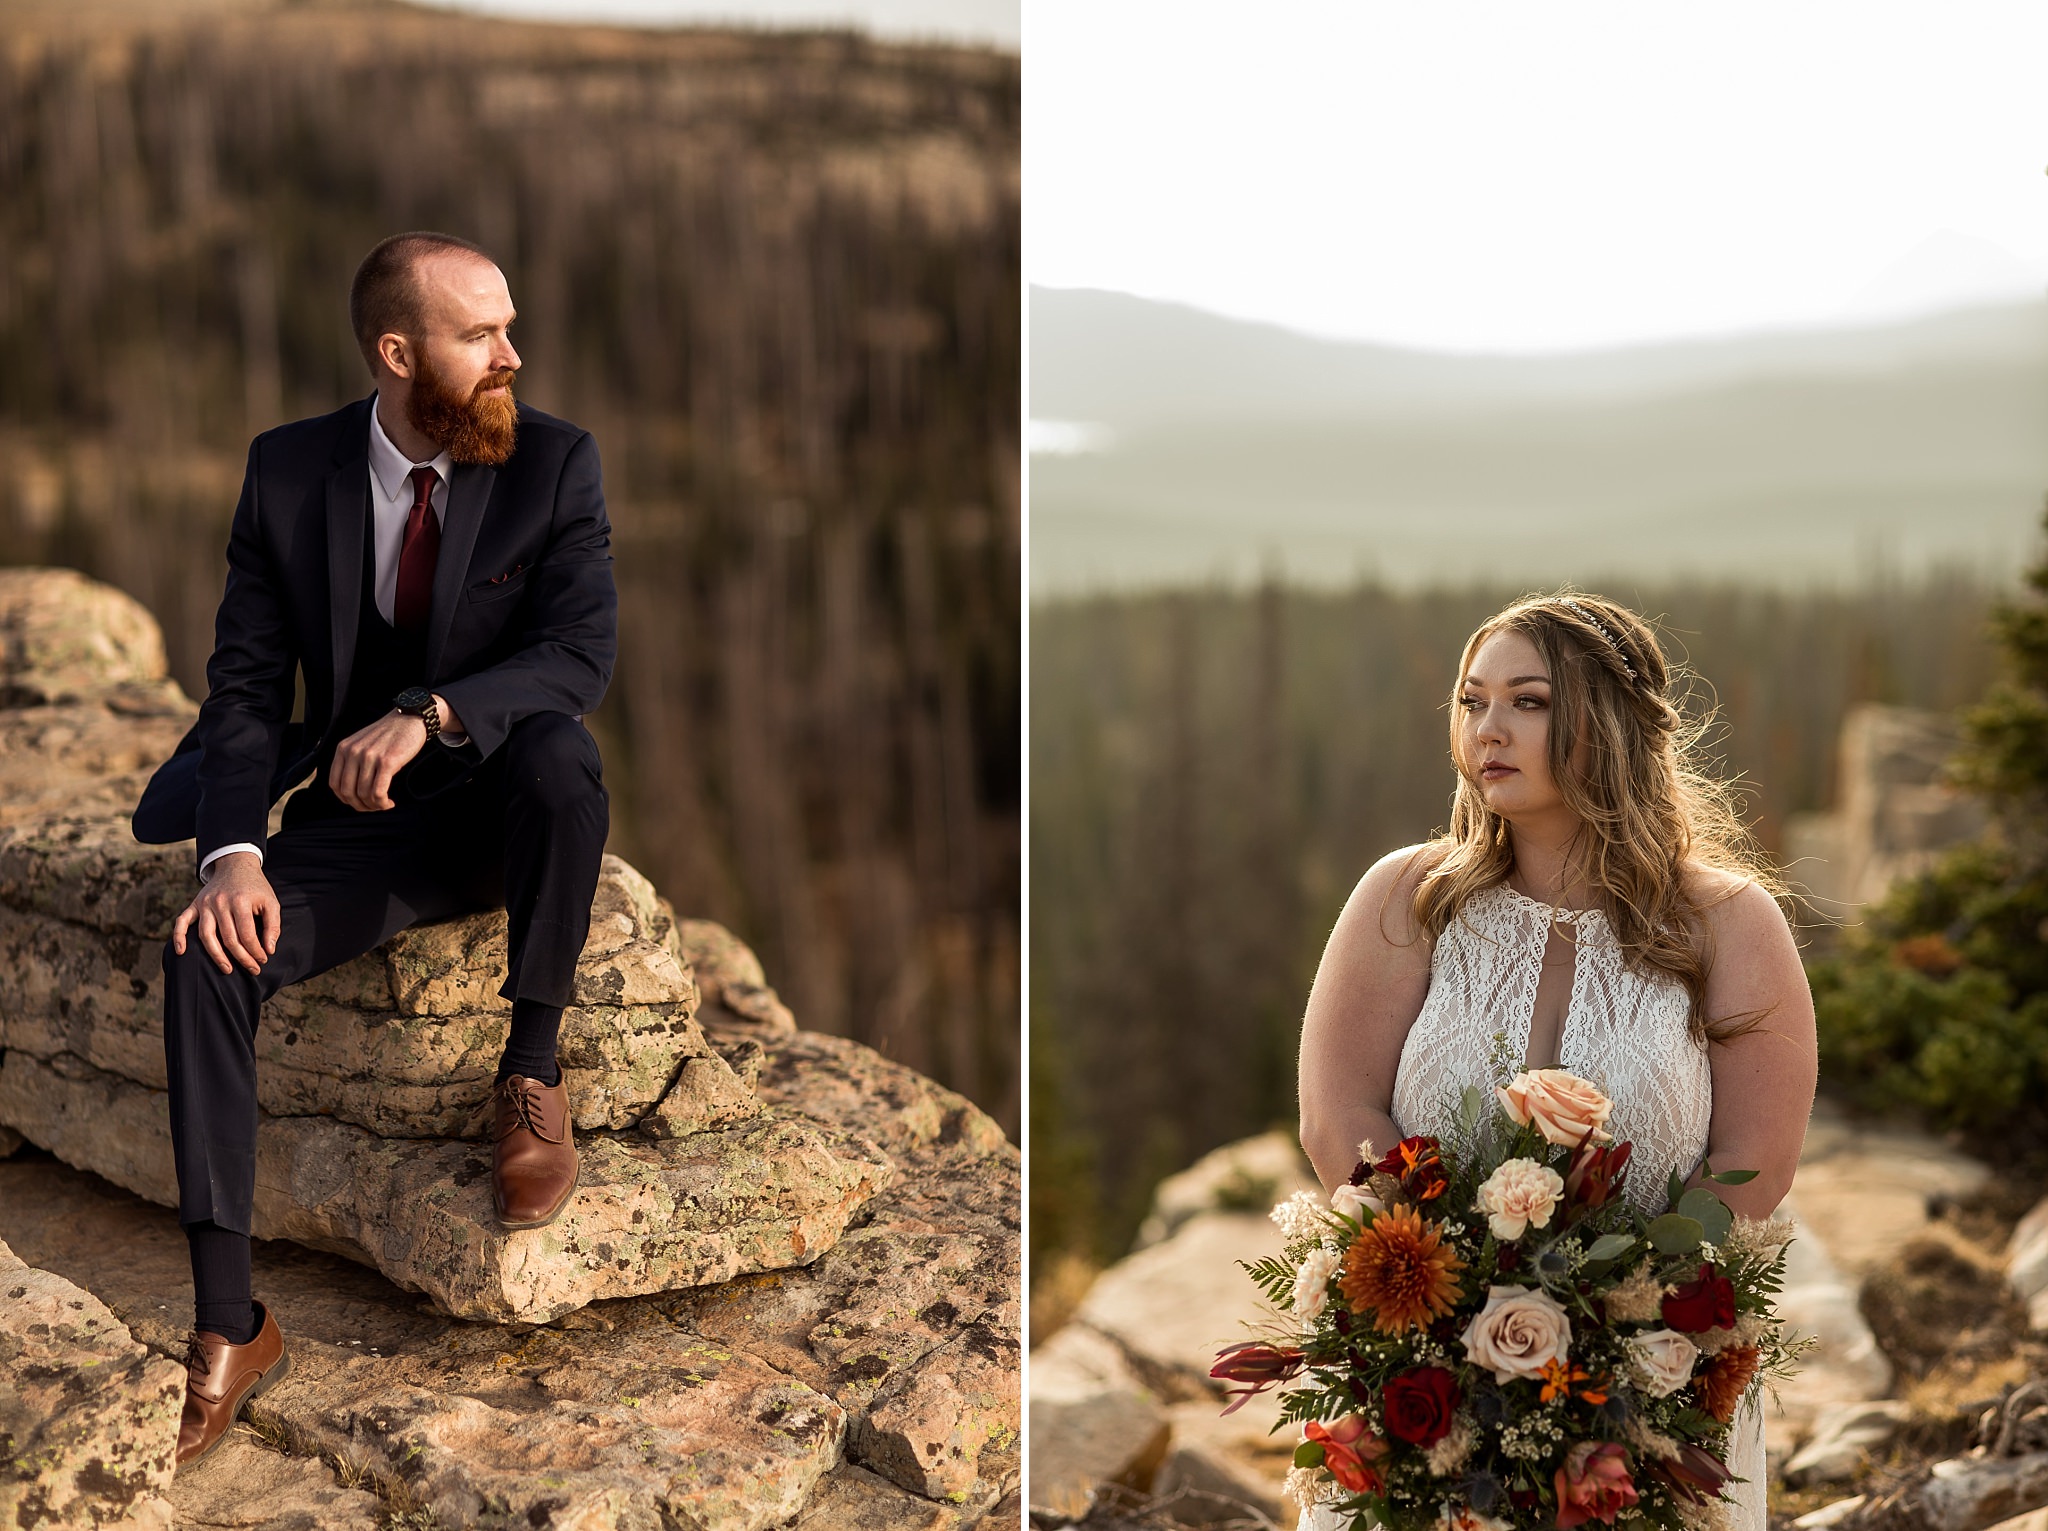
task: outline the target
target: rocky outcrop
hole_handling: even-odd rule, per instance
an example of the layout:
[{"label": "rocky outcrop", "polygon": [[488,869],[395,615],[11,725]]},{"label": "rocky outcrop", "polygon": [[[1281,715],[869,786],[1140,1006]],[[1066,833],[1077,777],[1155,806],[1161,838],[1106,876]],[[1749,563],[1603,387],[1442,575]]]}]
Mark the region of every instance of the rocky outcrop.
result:
[{"label": "rocky outcrop", "polygon": [[[680,922],[643,877],[607,856],[559,1048],[583,1158],[578,1192],[550,1228],[509,1234],[497,1229],[489,1193],[488,1096],[507,1029],[505,919],[501,910],[407,931],[374,952],[282,992],[265,1006],[258,1034],[258,1236],[295,1240],[363,1260],[459,1317],[544,1322],[597,1300],[705,1283],[812,1260],[891,1177],[891,1167],[859,1134],[768,1117],[752,1089],[762,1039],[795,1029],[742,944],[706,922]],[[190,846],[140,847],[126,828],[125,809],[192,710],[167,680],[153,624],[123,596],[63,571],[13,571],[0,586],[0,631],[6,639],[0,713],[0,798],[51,775],[50,712],[104,747],[71,770],[88,784],[85,803],[0,828],[0,1124],[148,1198],[175,1204],[161,1030],[163,937],[192,890]],[[723,1052],[698,1024],[692,949],[715,976]],[[138,694],[152,699],[142,749],[111,745]]]},{"label": "rocky outcrop", "polygon": [[[898,1173],[835,1245],[806,1266],[759,1273],[716,1285],[599,1303],[523,1332],[451,1320],[362,1265],[290,1243],[258,1243],[255,1283],[293,1346],[293,1373],[249,1408],[257,1434],[378,1490],[390,1504],[426,1507],[440,1526],[517,1526],[765,1528],[772,1525],[1014,1528],[1021,1452],[1017,1367],[1019,1158],[992,1121],[960,1097],[850,1041],[798,1031],[766,1052],[762,1101],[779,1117],[842,1130],[863,1121]],[[0,1238],[96,1294],[161,1355],[179,1354],[190,1310],[185,1245],[172,1213],[38,1155],[0,1162]],[[210,1513],[224,1517],[223,1489],[213,1486]]]},{"label": "rocky outcrop", "polygon": [[[628,865],[608,857],[561,1047],[583,1159],[576,1198],[551,1227],[508,1234],[494,1227],[479,1113],[504,1035],[502,913],[420,929],[271,1003],[261,1025],[256,1284],[293,1346],[293,1373],[254,1404],[233,1443],[248,1472],[197,1471],[172,1487],[180,1523],[350,1525],[402,1510],[405,1525],[618,1528],[921,1527],[934,1531],[1019,1520],[1019,1157],[995,1123],[966,1100],[848,1040],[800,1031],[744,945],[717,925],[680,919]],[[18,776],[46,768],[25,744],[59,707],[106,741],[107,773],[82,780],[67,812],[4,816],[0,837],[0,1121],[51,1153],[0,1159],[0,1238],[97,1296],[160,1357],[181,1355],[191,1293],[168,1150],[158,1013],[161,938],[190,889],[190,847],[135,847],[124,811],[192,713],[140,640],[139,681],[165,709],[158,720],[119,713],[86,664],[8,692],[0,713],[0,805]],[[82,610],[121,609],[121,598],[60,573],[0,577],[0,636],[63,620],[53,589],[90,596]],[[275,1520],[249,1520],[244,1491],[278,1495]],[[124,722],[148,736],[126,756],[112,745]]]},{"label": "rocky outcrop", "polygon": [[1269,1393],[1223,1418],[1223,1399],[1207,1373],[1219,1349],[1245,1337],[1246,1325],[1260,1318],[1258,1294],[1237,1263],[1281,1253],[1281,1236],[1267,1214],[1274,1203],[1314,1184],[1307,1162],[1285,1134],[1271,1133],[1220,1148],[1158,1186],[1135,1252],[1097,1278],[1071,1320],[1034,1352],[1031,1376],[1032,1509],[1054,1525],[1076,1519],[1113,1487],[1160,1494],[1189,1489],[1225,1507],[1234,1504],[1280,1522],[1289,1520],[1280,1492],[1297,1437],[1276,1431],[1277,1398]]},{"label": "rocky outcrop", "polygon": [[1790,875],[1810,896],[1811,906],[1822,919],[1849,924],[1861,906],[1881,898],[1896,880],[1927,870],[1949,848],[1978,836],[1986,824],[1981,806],[1946,783],[1943,770],[1958,741],[1951,718],[1922,709],[1864,703],[1851,708],[1844,720],[1839,743],[1837,807],[1829,812],[1791,815],[1786,824],[1786,864]]},{"label": "rocky outcrop", "polygon": [[2006,1277],[2015,1297],[2027,1305],[2029,1327],[2036,1332],[2048,1331],[2048,1198],[2033,1207],[2016,1225],[2010,1237],[2005,1259]]},{"label": "rocky outcrop", "polygon": [[170,1484],[186,1375],[179,1364],[151,1355],[97,1297],[50,1271],[31,1268],[0,1241],[0,1523],[9,1526],[171,1528],[174,1517],[165,1496]]}]

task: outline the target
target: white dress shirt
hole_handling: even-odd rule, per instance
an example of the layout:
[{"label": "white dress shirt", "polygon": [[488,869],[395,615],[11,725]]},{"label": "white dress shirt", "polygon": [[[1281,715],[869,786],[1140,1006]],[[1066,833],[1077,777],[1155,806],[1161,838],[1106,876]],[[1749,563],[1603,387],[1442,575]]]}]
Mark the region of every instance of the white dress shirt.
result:
[{"label": "white dress shirt", "polygon": [[[437,475],[430,502],[438,525],[444,527],[452,460],[445,450],[424,464],[415,464],[392,442],[382,425],[377,406],[372,404],[368,450],[370,487],[369,491],[374,557],[373,598],[384,621],[395,624],[396,583],[406,524],[415,499],[411,476],[416,466],[432,467]],[[201,865],[199,876],[203,884],[213,861],[236,851],[250,851],[262,861],[262,849],[252,843],[238,842],[215,849]],[[440,734],[436,737],[451,748],[467,742],[467,735]]]}]

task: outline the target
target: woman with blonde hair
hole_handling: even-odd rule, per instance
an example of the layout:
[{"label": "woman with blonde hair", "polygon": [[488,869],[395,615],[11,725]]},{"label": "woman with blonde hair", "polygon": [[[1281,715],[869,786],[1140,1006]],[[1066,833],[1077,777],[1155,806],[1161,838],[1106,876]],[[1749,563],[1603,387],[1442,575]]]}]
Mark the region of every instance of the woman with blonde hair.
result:
[{"label": "woman with blonde hair", "polygon": [[[1366,1142],[1385,1147],[1410,1134],[1446,1134],[1464,1087],[1505,1083],[1500,1069],[1566,1068],[1600,1085],[1615,1102],[1608,1130],[1635,1145],[1626,1191],[1647,1211],[1661,1211],[1670,1174],[1695,1183],[1705,1164],[1759,1172],[1745,1185],[1715,1187],[1736,1214],[1767,1217],[1791,1187],[1813,1098],[1818,1062],[1811,997],[1775,878],[1733,811],[1730,789],[1691,763],[1704,724],[1689,725],[1672,701],[1673,675],[1649,625],[1618,604],[1587,593],[1520,599],[1481,625],[1466,644],[1451,701],[1451,754],[1458,778],[1449,833],[1380,859],[1353,890],[1330,936],[1305,1013],[1299,1068],[1301,1142],[1327,1191],[1346,1182]],[[1761,1413],[1752,1400],[1737,1417],[1728,1466],[1746,1482],[1730,1486],[1738,1531],[1765,1526]]]}]

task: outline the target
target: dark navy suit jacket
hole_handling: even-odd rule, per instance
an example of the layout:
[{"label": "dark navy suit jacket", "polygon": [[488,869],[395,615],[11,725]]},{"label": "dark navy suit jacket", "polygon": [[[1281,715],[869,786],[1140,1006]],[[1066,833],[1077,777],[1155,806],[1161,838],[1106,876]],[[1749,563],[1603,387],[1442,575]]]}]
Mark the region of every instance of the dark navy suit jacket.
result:
[{"label": "dark navy suit jacket", "polygon": [[[228,573],[200,715],[174,755],[153,777],[133,817],[136,838],[153,844],[195,837],[197,859],[237,841],[264,846],[269,807],[333,755],[356,642],[365,566],[370,398],[330,414],[268,431],[253,441],[228,545]],[[449,486],[426,635],[423,685],[444,697],[470,737],[460,749],[431,746],[405,770],[411,794],[424,797],[457,781],[501,746],[515,722],[542,711],[588,715],[607,690],[616,654],[616,599],[598,453],[587,431],[521,404],[514,453],[500,466],[456,465]],[[304,724],[291,723],[297,673],[305,678]]]}]

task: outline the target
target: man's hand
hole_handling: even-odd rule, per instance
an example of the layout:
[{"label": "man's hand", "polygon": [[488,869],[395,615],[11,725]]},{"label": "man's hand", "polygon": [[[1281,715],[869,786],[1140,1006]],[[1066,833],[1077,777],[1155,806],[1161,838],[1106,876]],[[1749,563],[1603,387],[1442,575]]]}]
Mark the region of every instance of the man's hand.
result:
[{"label": "man's hand", "polygon": [[254,975],[274,952],[281,932],[281,906],[255,854],[235,851],[213,862],[207,884],[174,921],[170,940],[179,955],[185,953],[188,930],[196,928],[201,946],[223,973],[231,973],[236,963]]},{"label": "man's hand", "polygon": [[388,792],[397,772],[415,757],[427,741],[426,724],[420,717],[393,711],[339,743],[330,769],[329,784],[338,800],[359,811],[389,810],[396,805]]}]

